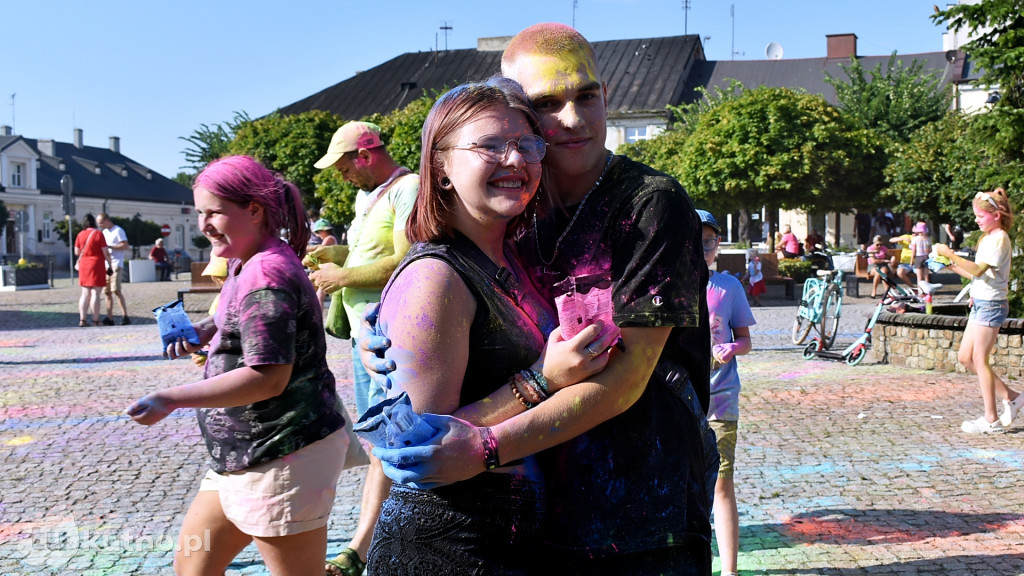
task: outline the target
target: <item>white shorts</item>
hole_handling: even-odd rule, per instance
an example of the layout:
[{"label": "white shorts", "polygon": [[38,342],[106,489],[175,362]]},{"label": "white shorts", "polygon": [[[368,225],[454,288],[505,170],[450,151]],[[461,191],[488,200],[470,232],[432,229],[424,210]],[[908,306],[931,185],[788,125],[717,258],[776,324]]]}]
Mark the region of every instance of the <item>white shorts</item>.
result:
[{"label": "white shorts", "polygon": [[326,526],[334,501],[337,482],[342,469],[349,442],[347,432],[342,428],[323,439],[281,458],[240,471],[221,474],[210,470],[202,480],[199,491],[217,491],[224,514],[241,532],[254,537],[274,537],[298,534]]}]

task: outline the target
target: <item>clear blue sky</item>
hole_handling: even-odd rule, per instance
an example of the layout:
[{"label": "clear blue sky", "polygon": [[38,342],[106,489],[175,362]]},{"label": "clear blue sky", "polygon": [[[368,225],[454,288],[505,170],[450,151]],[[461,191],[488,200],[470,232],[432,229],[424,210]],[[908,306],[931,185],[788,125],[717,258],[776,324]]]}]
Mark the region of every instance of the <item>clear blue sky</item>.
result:
[{"label": "clear blue sky", "polygon": [[19,1],[0,0],[4,46],[0,53],[0,124],[14,124],[16,135],[72,142],[74,128],[83,128],[86,145],[106,147],[110,136],[120,136],[122,153],[171,178],[185,165],[182,139],[204,124],[223,123],[242,110],[257,118],[406,52],[445,48],[442,24],[450,25],[447,48],[474,48],[478,37],[509,36],[536,22],[551,21],[573,25],[592,41],[680,35],[686,32],[703,36],[708,59],[727,60],[734,45],[737,59],[763,59],[766,45],[773,41],[782,44],[785,58],[824,57],[827,34],[856,33],[860,55],[912,54],[942,50],[942,28],[932,24],[933,2],[916,0],[692,0],[684,23],[683,0],[522,0],[515,2],[467,0],[298,0],[291,2],[255,0],[176,0],[167,2],[94,0]]}]

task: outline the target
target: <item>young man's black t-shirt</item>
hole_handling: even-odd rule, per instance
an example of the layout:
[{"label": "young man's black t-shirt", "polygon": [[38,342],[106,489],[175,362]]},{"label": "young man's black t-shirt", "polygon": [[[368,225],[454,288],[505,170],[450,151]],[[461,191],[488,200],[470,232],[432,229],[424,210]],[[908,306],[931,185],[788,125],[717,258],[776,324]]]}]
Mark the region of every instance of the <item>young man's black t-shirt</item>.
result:
[{"label": "young man's black t-shirt", "polygon": [[[544,540],[567,555],[592,558],[690,544],[702,549],[710,545],[710,508],[714,484],[713,472],[717,472],[717,454],[712,435],[709,447],[706,420],[710,381],[710,338],[706,298],[708,272],[701,246],[701,224],[689,197],[675,179],[623,157],[616,157],[600,184],[575,210],[579,211],[567,230],[568,218],[548,217],[519,239],[520,253],[539,291],[552,302],[562,291],[554,285],[568,277],[609,277],[614,321],[618,327],[673,327],[657,368],[640,399],[626,412],[573,439],[539,454],[548,489],[549,503]],[[682,367],[693,384],[689,402],[665,384],[664,371]]]}]

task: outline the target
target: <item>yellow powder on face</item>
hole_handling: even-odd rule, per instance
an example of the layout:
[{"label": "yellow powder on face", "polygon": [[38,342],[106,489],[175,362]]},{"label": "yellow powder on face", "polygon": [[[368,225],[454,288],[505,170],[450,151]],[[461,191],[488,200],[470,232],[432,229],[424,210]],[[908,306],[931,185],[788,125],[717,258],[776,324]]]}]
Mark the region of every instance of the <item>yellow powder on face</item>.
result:
[{"label": "yellow powder on face", "polygon": [[539,54],[526,54],[516,59],[507,71],[508,75],[520,83],[531,100],[535,100],[547,96],[559,96],[577,89],[599,82],[595,64],[579,50],[562,56],[551,56]]},{"label": "yellow powder on face", "polygon": [[21,436],[12,439],[6,442],[5,445],[10,446],[19,446],[27,444],[33,442],[34,438],[31,436]]}]

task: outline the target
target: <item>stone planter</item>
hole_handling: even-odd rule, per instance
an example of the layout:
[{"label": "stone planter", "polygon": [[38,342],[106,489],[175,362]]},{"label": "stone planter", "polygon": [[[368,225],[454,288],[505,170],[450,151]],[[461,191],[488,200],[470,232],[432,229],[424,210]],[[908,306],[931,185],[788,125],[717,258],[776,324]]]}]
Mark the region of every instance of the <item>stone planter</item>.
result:
[{"label": "stone planter", "polygon": [[26,268],[20,269],[13,266],[2,266],[0,269],[0,291],[9,291],[35,289],[45,289],[49,288],[49,276],[47,268],[43,267],[37,268]]},{"label": "stone planter", "polygon": [[[896,314],[887,312],[880,315],[872,335],[873,341],[872,353],[877,360],[913,368],[964,373],[965,369],[958,363],[957,354],[967,322],[967,309],[965,305],[947,304],[936,305],[931,315],[914,312]],[[1024,333],[1024,319],[1009,318],[1001,325],[999,335],[990,360],[995,371],[1005,378],[1018,379],[1024,376],[1024,349],[1021,344]]]}]

